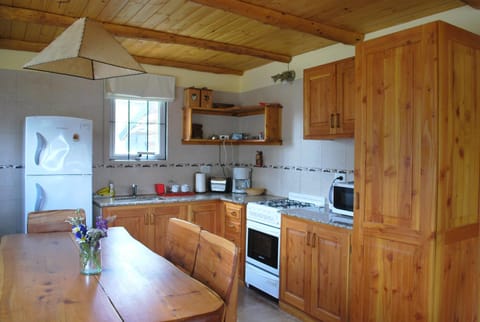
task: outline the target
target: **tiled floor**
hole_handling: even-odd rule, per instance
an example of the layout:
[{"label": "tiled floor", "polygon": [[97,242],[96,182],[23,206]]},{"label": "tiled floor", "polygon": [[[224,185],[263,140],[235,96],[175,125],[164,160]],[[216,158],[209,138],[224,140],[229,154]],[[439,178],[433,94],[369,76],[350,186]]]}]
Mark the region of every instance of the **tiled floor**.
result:
[{"label": "tiled floor", "polygon": [[238,309],[237,322],[244,322],[258,321],[267,322],[296,322],[300,320],[279,309],[278,303],[260,294],[255,290],[240,286],[239,287]]}]

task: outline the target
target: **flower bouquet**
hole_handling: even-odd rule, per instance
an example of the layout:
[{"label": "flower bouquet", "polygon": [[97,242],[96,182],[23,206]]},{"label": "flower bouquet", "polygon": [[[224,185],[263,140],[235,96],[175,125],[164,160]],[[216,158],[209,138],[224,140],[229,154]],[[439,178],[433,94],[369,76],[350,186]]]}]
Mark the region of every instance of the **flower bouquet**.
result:
[{"label": "flower bouquet", "polygon": [[101,216],[97,217],[95,228],[87,228],[86,224],[84,223],[85,219],[83,216],[78,216],[78,209],[76,212],[76,216],[68,218],[66,221],[72,225],[72,232],[75,236],[80,249],[80,269],[81,273],[87,275],[98,274],[102,271],[100,239],[107,237],[108,224],[113,221],[116,217],[109,217],[104,220]]}]

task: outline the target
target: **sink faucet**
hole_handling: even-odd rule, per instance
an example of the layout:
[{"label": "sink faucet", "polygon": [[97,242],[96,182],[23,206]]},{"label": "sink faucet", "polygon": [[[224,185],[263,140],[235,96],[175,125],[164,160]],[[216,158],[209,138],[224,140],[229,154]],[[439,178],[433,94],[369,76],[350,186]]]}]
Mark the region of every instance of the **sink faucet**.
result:
[{"label": "sink faucet", "polygon": [[131,186],[132,196],[136,197],[137,195],[137,186],[138,188],[137,184],[132,184]]}]

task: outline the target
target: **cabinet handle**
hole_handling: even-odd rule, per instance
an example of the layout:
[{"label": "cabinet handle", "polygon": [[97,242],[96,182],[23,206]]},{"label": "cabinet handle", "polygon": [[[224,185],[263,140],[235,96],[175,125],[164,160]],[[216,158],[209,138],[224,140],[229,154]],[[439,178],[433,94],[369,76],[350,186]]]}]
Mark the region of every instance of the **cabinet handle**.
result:
[{"label": "cabinet handle", "polygon": [[340,113],[336,113],[336,128],[340,128]]},{"label": "cabinet handle", "polygon": [[310,232],[307,232],[307,241],[306,242],[307,246],[310,246]]},{"label": "cabinet handle", "polygon": [[359,206],[360,201],[359,198],[360,200],[359,193],[357,192],[355,192],[354,199],[354,209],[359,210],[360,208],[360,204]]},{"label": "cabinet handle", "polygon": [[148,213],[145,213],[144,216],[144,225],[148,225],[149,224],[148,217]]},{"label": "cabinet handle", "polygon": [[153,225],[154,225],[154,218],[155,220],[153,213],[151,213],[150,216],[150,224]]},{"label": "cabinet handle", "polygon": [[330,114],[330,127],[331,129],[335,128],[335,123],[334,125],[335,120],[335,116],[332,112],[332,114]]},{"label": "cabinet handle", "polygon": [[316,240],[316,233],[313,233],[311,243],[312,248],[315,248]]}]

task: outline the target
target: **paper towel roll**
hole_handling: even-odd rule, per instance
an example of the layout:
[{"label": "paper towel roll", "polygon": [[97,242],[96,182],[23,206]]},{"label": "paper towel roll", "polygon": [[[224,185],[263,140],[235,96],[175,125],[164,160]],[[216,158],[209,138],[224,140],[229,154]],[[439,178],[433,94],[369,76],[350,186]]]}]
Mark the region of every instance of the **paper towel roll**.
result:
[{"label": "paper towel roll", "polygon": [[195,174],[195,192],[200,193],[206,192],[206,173],[198,172],[196,173]]}]

